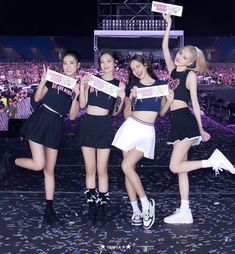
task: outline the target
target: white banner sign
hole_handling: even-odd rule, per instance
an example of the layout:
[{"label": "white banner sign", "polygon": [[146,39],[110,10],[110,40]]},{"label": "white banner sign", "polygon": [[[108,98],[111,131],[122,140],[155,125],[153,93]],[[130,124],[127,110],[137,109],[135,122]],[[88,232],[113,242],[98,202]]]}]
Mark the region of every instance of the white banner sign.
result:
[{"label": "white banner sign", "polygon": [[104,80],[93,75],[91,75],[91,79],[88,83],[88,85],[92,87],[109,95],[115,98],[117,97],[117,93],[120,89],[120,88]]},{"label": "white banner sign", "polygon": [[61,85],[70,89],[73,89],[77,82],[77,80],[75,79],[62,74],[48,69],[47,72],[46,76],[46,80],[47,80],[54,83]]},{"label": "white banner sign", "polygon": [[147,98],[158,97],[165,96],[169,95],[168,86],[168,84],[165,85],[153,86],[142,88],[137,88],[137,99],[142,99]]},{"label": "white banner sign", "polygon": [[153,1],[152,3],[152,7],[151,11],[155,12],[168,14],[181,17],[182,16],[183,6],[176,5],[170,4],[168,4],[160,2]]}]

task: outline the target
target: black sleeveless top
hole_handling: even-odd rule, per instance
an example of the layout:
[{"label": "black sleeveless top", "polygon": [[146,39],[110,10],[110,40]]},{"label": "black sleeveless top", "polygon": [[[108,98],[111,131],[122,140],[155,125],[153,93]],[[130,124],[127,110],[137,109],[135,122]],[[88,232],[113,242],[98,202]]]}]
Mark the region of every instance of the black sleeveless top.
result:
[{"label": "black sleeveless top", "polygon": [[190,92],[187,88],[186,85],[186,81],[188,74],[191,70],[186,70],[181,72],[177,72],[176,69],[173,69],[170,76],[171,78],[170,82],[172,82],[175,89],[174,90],[174,99],[181,100],[187,103],[188,104],[191,98],[190,97]]}]

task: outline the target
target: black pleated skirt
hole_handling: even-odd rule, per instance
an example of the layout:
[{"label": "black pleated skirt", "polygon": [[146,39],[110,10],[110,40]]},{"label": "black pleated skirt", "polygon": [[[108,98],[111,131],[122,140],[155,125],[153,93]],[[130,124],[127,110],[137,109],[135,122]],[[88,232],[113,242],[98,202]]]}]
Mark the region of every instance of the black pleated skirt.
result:
[{"label": "black pleated skirt", "polygon": [[174,144],[177,142],[185,140],[195,140],[192,145],[199,145],[202,139],[195,116],[190,112],[189,108],[182,108],[170,112],[171,124],[171,130],[169,138],[168,144]]},{"label": "black pleated skirt", "polygon": [[111,145],[114,135],[113,129],[112,126],[112,115],[100,116],[85,114],[81,119],[80,126],[78,131],[79,141],[79,145],[82,146],[96,148],[103,149],[112,147]]},{"label": "black pleated skirt", "polygon": [[55,149],[59,149],[63,139],[64,129],[64,118],[60,115],[56,113],[51,111],[42,105],[40,108],[36,109],[26,121],[23,125],[20,130],[21,135],[25,138],[33,141],[39,144],[41,144],[47,147]]}]

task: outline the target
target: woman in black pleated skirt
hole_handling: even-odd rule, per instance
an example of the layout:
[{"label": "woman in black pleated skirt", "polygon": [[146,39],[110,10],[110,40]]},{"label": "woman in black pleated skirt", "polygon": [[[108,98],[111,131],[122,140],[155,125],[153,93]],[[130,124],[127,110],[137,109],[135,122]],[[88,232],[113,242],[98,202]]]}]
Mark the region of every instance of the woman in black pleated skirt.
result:
[{"label": "woman in black pleated skirt", "polygon": [[[171,131],[168,144],[173,144],[173,150],[171,156],[169,168],[174,173],[178,174],[179,188],[181,201],[180,208],[176,210],[173,214],[164,218],[164,222],[170,224],[189,224],[193,223],[193,219],[192,212],[189,205],[189,184],[188,173],[200,169],[212,167],[217,174],[222,168],[235,174],[235,170],[233,166],[223,154],[217,149],[212,154],[208,159],[200,160],[188,161],[188,152],[192,146],[200,144],[200,141],[207,142],[210,138],[210,134],[205,131],[202,125],[201,112],[197,94],[197,77],[196,72],[203,74],[207,69],[207,63],[203,51],[192,45],[187,45],[180,49],[173,60],[168,47],[170,30],[172,21],[170,15],[164,14],[163,17],[167,24],[166,31],[164,36],[162,45],[165,62],[170,75],[169,83],[174,93],[171,104],[167,106],[170,108],[171,124]],[[190,100],[192,105],[192,112],[190,111],[189,106]]]},{"label": "woman in black pleated skirt", "polygon": [[[81,79],[80,96],[80,104],[81,108],[86,107],[86,114],[82,117],[78,132],[79,134],[79,144],[81,147],[85,163],[86,177],[86,188],[85,192],[88,205],[88,213],[87,220],[88,224],[104,225],[106,222],[105,210],[109,200],[108,185],[108,164],[113,136],[112,117],[120,113],[123,104],[125,93],[121,88],[118,94],[119,95],[120,103],[115,98],[104,92],[94,88],[89,85],[89,80],[93,78],[86,75]],[[120,81],[114,78],[114,73],[116,62],[116,57],[115,52],[109,51],[102,51],[99,60],[100,67],[102,71],[102,75],[98,77],[100,80],[95,79],[91,82],[102,82],[102,79],[117,87],[120,85]],[[98,180],[96,184],[96,175]]]},{"label": "woman in black pleated skirt", "polygon": [[[58,226],[60,223],[53,208],[53,203],[55,188],[55,168],[58,152],[61,145],[64,133],[64,118],[68,112],[71,120],[75,119],[79,110],[79,104],[78,100],[79,92],[79,87],[77,86],[72,90],[63,86],[62,84],[53,83],[46,80],[47,69],[43,65],[43,72],[40,84],[39,85],[35,94],[35,101],[42,101],[41,106],[37,108],[25,122],[20,131],[21,135],[28,140],[32,157],[33,158],[12,158],[12,166],[15,164],[20,167],[36,171],[43,170],[45,181],[46,206],[43,218],[46,224]],[[75,79],[77,71],[80,65],[79,58],[77,52],[72,50],[65,53],[63,59],[63,70],[65,75]]]}]

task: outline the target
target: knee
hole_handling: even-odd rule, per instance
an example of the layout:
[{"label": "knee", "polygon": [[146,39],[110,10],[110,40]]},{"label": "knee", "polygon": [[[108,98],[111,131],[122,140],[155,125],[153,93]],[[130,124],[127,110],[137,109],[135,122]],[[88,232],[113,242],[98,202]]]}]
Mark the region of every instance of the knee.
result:
[{"label": "knee", "polygon": [[129,163],[124,160],[123,159],[121,166],[123,171],[125,175],[129,175],[131,173],[132,169],[131,165]]},{"label": "knee", "polygon": [[89,176],[94,176],[96,173],[96,169],[97,168],[93,167],[86,166],[86,175]]},{"label": "knee", "polygon": [[178,166],[175,164],[174,163],[170,163],[169,167],[172,173],[176,174],[177,172],[178,174]]},{"label": "knee", "polygon": [[36,162],[35,164],[35,168],[33,168],[37,171],[41,171],[44,170],[45,167],[45,163],[43,162]]},{"label": "knee", "polygon": [[97,168],[98,174],[99,177],[103,177],[107,176],[107,167],[103,168],[98,168],[100,167]]},{"label": "knee", "polygon": [[55,176],[54,172],[54,168],[49,169],[45,167],[44,172],[45,177],[54,177]]}]

